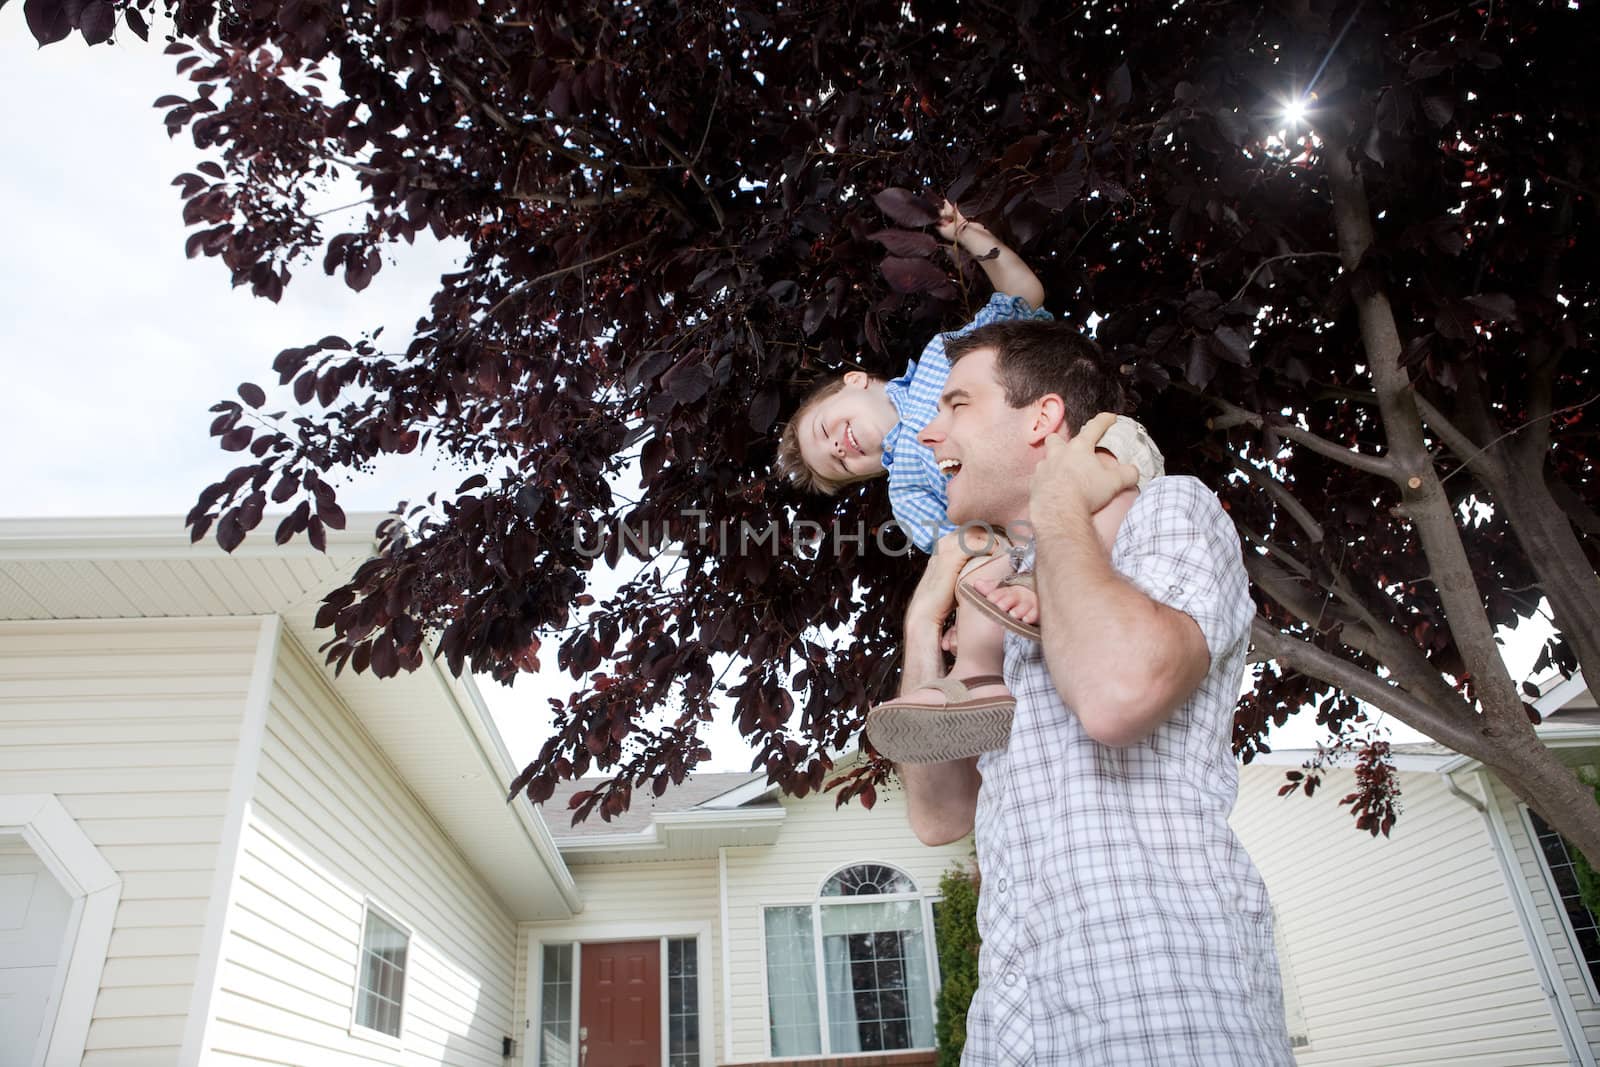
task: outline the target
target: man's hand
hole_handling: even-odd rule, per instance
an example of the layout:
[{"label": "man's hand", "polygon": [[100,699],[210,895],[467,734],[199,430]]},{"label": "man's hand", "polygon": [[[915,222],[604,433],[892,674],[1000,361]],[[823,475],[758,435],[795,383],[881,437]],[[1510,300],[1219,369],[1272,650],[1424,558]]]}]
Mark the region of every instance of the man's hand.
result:
[{"label": "man's hand", "polygon": [[1138,470],[1131,465],[1120,463],[1110,456],[1098,454],[1095,449],[1099,441],[1116,420],[1115,413],[1103,412],[1089,421],[1069,441],[1055,434],[1045,440],[1045,458],[1036,467],[1030,482],[1030,521],[1039,529],[1054,528],[1074,520],[1081,522],[1110,503],[1118,494],[1138,484]]},{"label": "man's hand", "polygon": [[957,530],[940,538],[908,605],[904,627],[909,631],[917,626],[937,633],[954,608],[955,598],[955,585],[961,569],[968,558],[962,546],[961,531]]}]

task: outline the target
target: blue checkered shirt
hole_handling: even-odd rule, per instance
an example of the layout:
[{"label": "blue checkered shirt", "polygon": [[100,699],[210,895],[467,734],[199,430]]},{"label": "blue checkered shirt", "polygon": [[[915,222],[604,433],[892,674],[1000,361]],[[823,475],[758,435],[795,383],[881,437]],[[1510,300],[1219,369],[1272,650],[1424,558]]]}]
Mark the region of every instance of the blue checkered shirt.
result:
[{"label": "blue checkered shirt", "polygon": [[[1195,619],[1210,651],[1210,668],[1199,688],[1146,741],[1129,747],[1107,748],[1089,737],[1052,682],[1039,644],[1007,634],[1004,674],[1018,704],[1007,748],[982,755],[975,833],[980,870],[980,984],[968,1014],[963,1066],[1070,1065],[1077,1067],[1292,1067],[1268,899],[1262,879],[1226,821],[1236,798],[1237,768],[1230,746],[1233,708],[1240,688],[1253,610],[1237,537],[1216,496],[1192,477],[1162,477],[1144,489],[1118,530],[1112,555],[1113,567],[1147,596]],[[1106,669],[1138,670],[1137,663],[1125,662]]]},{"label": "blue checkered shirt", "polygon": [[895,520],[917,547],[930,554],[939,536],[953,529],[947,522],[946,479],[939,471],[932,451],[916,439],[938,413],[938,404],[951,368],[944,352],[947,342],[986,324],[1013,319],[1052,319],[1048,311],[1032,308],[1025,299],[996,292],[968,325],[934,336],[902,376],[887,383],[886,392],[900,419],[883,441],[883,460],[889,479],[888,493]]}]

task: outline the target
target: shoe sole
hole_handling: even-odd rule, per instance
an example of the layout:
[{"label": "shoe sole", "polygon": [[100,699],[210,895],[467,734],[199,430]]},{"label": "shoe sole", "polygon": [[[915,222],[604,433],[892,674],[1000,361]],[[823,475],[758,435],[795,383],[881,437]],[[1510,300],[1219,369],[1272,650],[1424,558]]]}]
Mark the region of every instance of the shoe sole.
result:
[{"label": "shoe sole", "polygon": [[878,752],[897,763],[932,763],[967,758],[1006,747],[1014,716],[1013,708],[954,710],[947,708],[891,707],[874,709],[867,717],[866,735]]}]

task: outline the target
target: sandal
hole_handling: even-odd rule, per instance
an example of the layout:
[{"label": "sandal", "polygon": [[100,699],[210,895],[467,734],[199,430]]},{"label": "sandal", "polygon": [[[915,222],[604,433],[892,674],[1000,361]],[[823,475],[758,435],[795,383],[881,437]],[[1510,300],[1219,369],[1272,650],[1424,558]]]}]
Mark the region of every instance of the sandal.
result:
[{"label": "sandal", "polygon": [[1011,696],[971,699],[971,688],[1005,684],[1000,675],[982,675],[959,680],[947,678],[934,680],[919,688],[933,688],[945,694],[949,701],[946,705],[893,701],[878,705],[869,711],[866,723],[867,738],[880,753],[897,763],[931,763],[966,758],[1006,746],[1017,702]]},{"label": "sandal", "polygon": [[[989,618],[1014,633],[1033,641],[1040,641],[1040,631],[1037,625],[1023,622],[995,605],[964,576],[958,580],[956,587],[957,596]],[[998,586],[1020,586],[1036,591],[1033,572],[1011,573],[999,581]]]}]

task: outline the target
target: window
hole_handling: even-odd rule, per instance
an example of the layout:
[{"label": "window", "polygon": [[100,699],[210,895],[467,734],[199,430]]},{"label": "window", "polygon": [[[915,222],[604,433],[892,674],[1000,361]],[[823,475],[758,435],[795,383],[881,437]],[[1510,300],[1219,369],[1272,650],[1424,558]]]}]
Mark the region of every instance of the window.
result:
[{"label": "window", "polygon": [[668,1067],[697,1067],[700,1061],[698,994],[697,944],[694,938],[673,938],[667,943],[668,1016]]},{"label": "window", "polygon": [[368,905],[362,942],[356,1017],[356,1025],[394,1037],[400,1036],[409,933]]},{"label": "window", "polygon": [[1310,1043],[1308,1030],[1282,927],[1273,907],[1272,916],[1274,935],[1274,946],[1279,968],[1281,989],[1284,1002],[1286,1022],[1292,1049],[1309,1048]]},{"label": "window", "polygon": [[1600,924],[1582,901],[1571,855],[1563,838],[1531,809],[1524,808],[1553,891],[1556,896],[1575,952],[1588,973],[1591,987],[1600,986]]},{"label": "window", "polygon": [[572,1062],[573,972],[573,944],[544,945],[542,956],[540,1050],[538,1062],[545,1065],[566,1065]]},{"label": "window", "polygon": [[892,867],[862,863],[839,872],[825,883],[816,903],[765,909],[769,1017],[772,1055],[779,1056],[933,1048],[933,989],[925,902],[910,879]]}]

